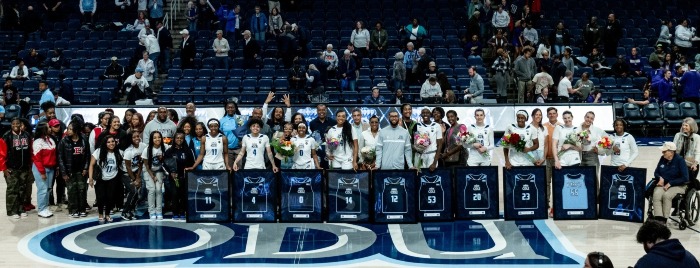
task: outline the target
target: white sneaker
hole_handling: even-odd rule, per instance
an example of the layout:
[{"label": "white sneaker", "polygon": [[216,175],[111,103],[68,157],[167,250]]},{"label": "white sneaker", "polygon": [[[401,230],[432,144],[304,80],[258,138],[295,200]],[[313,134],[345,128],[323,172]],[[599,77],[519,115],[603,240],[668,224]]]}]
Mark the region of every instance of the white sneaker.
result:
[{"label": "white sneaker", "polygon": [[11,216],[13,219],[20,219],[20,215],[16,214],[15,214]]},{"label": "white sneaker", "polygon": [[27,218],[28,216],[29,215],[25,212],[24,212],[19,215],[23,218]]},{"label": "white sneaker", "polygon": [[48,218],[54,215],[50,212],[51,211],[45,210],[40,212],[39,211],[38,216],[44,218]]}]

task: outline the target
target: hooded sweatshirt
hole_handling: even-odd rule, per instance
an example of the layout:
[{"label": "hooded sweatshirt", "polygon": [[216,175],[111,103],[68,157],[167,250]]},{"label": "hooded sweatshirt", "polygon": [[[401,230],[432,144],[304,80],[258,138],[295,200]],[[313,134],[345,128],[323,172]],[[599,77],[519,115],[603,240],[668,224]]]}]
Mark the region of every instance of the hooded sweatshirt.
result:
[{"label": "hooded sweatshirt", "polygon": [[57,163],[56,144],[52,138],[48,137],[46,138],[36,138],[34,141],[32,146],[33,156],[32,160],[37,169],[40,174],[46,174],[46,168],[52,169],[56,167]]},{"label": "hooded sweatshirt", "polygon": [[177,127],[175,123],[169,119],[162,122],[156,117],[155,119],[151,121],[146,125],[144,129],[143,142],[145,144],[149,144],[150,134],[154,131],[159,131],[162,135],[164,142],[173,138],[177,130]]},{"label": "hooded sweatshirt", "polygon": [[681,244],[678,239],[669,239],[655,244],[648,252],[648,253],[638,260],[634,267],[639,268],[675,267],[692,268],[696,268],[700,267],[697,259],[688,251]]}]

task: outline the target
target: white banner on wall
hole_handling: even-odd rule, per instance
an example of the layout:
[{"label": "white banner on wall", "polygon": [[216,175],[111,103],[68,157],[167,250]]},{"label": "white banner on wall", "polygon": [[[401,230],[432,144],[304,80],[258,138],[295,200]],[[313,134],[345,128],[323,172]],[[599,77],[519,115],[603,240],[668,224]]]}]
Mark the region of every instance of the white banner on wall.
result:
[{"label": "white banner on wall", "polygon": [[[562,117],[563,111],[570,110],[574,116],[573,125],[580,125],[583,121],[586,112],[591,111],[596,115],[594,124],[606,131],[613,131],[613,123],[615,115],[612,105],[606,105],[572,105],[530,106],[526,105],[520,106],[487,105],[479,106],[440,106],[446,111],[453,110],[457,112],[461,124],[471,124],[475,122],[474,113],[476,109],[484,109],[486,116],[485,123],[493,127],[495,131],[505,131],[509,125],[515,123],[515,113],[519,110],[524,110],[529,114],[538,107],[543,113],[543,122],[547,121],[546,111],[548,107],[554,107],[558,110],[559,121],[563,122]],[[82,114],[87,122],[98,123],[98,113],[108,108],[114,110],[117,116],[123,117],[128,107],[90,107],[68,106],[56,108],[58,118],[68,123],[72,114]],[[349,114],[356,107],[362,110],[363,121],[368,121],[370,117],[376,115],[379,119],[382,127],[388,125],[388,112],[395,111],[401,112],[399,106],[328,106],[328,116],[334,115],[340,108]],[[224,114],[224,106],[216,107],[206,106],[208,107],[198,107],[195,114],[198,120],[206,122],[210,118],[221,119]],[[316,118],[317,114],[316,108],[312,106],[292,106],[292,113],[298,112],[302,114],[308,122]],[[412,119],[420,120],[421,110],[426,107],[432,110],[436,106],[413,106]],[[133,107],[146,118],[150,111],[158,110],[156,105],[151,107]],[[184,105],[179,107],[170,106],[169,108],[175,109],[181,118],[185,115]],[[253,107],[239,107],[242,115],[248,115],[252,113]],[[268,115],[273,112],[272,105],[268,110]]]}]

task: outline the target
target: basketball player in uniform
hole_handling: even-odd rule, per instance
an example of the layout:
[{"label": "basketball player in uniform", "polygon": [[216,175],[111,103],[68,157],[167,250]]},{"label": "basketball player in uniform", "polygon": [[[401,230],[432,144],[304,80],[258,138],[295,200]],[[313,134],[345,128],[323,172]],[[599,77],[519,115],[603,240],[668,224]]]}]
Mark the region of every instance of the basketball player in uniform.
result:
[{"label": "basketball player in uniform", "polygon": [[619,118],[614,121],[614,132],[611,138],[613,145],[611,152],[612,155],[610,165],[614,166],[618,166],[618,171],[623,172],[627,167],[631,166],[632,162],[636,159],[639,153],[635,138],[629,133],[625,132],[627,125],[626,120]]},{"label": "basketball player in uniform", "polygon": [[[416,152],[414,156],[414,164],[416,164],[417,168],[429,168],[432,172],[438,165],[438,159],[437,154],[442,151],[442,129],[440,124],[431,121],[432,113],[429,108],[423,108],[421,111],[421,115],[422,121],[416,124],[413,133],[428,136],[430,140],[430,145],[422,152]],[[419,163],[423,165],[418,166]]]},{"label": "basketball player in uniform", "polygon": [[358,169],[357,159],[358,151],[358,141],[354,131],[352,131],[352,127],[347,120],[347,113],[341,109],[336,112],[336,125],[331,127],[326,134],[326,139],[335,138],[340,142],[336,149],[327,148],[327,154],[329,161],[329,166],[332,168],[339,168],[345,170],[351,169],[356,170]]},{"label": "basketball player in uniform", "polygon": [[491,166],[491,156],[488,152],[494,149],[494,135],[493,130],[490,126],[485,124],[485,111],[479,108],[474,111],[475,124],[471,124],[469,127],[469,133],[475,133],[477,139],[476,143],[466,146],[469,150],[469,155],[467,161],[468,166]]},{"label": "basketball player in uniform", "polygon": [[580,129],[572,125],[573,116],[571,112],[567,110],[563,114],[564,125],[556,126],[552,139],[553,156],[555,161],[555,168],[559,169],[563,166],[579,166],[581,162],[580,152],[582,147],[575,145],[564,143],[570,133],[577,133]]},{"label": "basketball player in uniform", "polygon": [[293,164],[292,169],[320,169],[320,164],[316,152],[318,146],[315,139],[307,134],[307,128],[305,123],[299,123],[297,127],[297,135],[291,138],[292,143],[295,145],[297,151],[292,158],[293,160]]},{"label": "basketball player in uniform", "polygon": [[201,162],[203,170],[226,170],[230,171],[231,169],[227,155],[228,155],[228,139],[226,136],[219,132],[219,128],[220,124],[219,120],[212,118],[208,122],[209,133],[202,137],[201,138],[199,154],[193,166],[188,168],[187,170],[194,170]]},{"label": "basketball player in uniform", "polygon": [[521,140],[525,141],[525,147],[522,152],[519,151],[514,148],[504,148],[505,168],[510,169],[514,166],[533,166],[534,164],[532,156],[529,156],[528,153],[537,150],[539,147],[539,141],[536,134],[536,130],[530,125],[526,125],[526,121],[530,118],[525,110],[519,110],[516,114],[517,125],[512,123],[506,130],[505,134],[518,134]]},{"label": "basketball player in uniform", "polygon": [[[241,150],[233,164],[233,170],[238,172],[239,168],[238,164],[245,155],[246,159],[244,169],[265,169],[265,161],[263,153],[267,153],[268,159],[274,159],[269,143],[269,139],[266,135],[262,135],[260,131],[262,128],[263,124],[262,120],[255,118],[249,120],[250,134],[245,135],[243,139]],[[270,160],[273,172],[278,172],[278,168],[274,162]]]}]

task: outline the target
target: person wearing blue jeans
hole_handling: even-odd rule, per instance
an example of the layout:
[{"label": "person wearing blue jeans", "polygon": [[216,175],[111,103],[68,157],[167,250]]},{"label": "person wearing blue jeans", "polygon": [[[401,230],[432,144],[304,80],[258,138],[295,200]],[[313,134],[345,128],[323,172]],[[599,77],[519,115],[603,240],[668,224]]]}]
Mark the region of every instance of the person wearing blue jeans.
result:
[{"label": "person wearing blue jeans", "polygon": [[36,126],[35,139],[32,145],[33,160],[32,171],[37,188],[37,206],[38,216],[46,218],[53,216],[53,213],[48,209],[49,197],[49,190],[53,182],[55,168],[57,164],[56,144],[50,136],[48,124],[43,123]]},{"label": "person wearing blue jeans", "polygon": [[265,35],[267,31],[268,25],[268,20],[265,14],[261,12],[260,6],[255,6],[255,12],[252,16],[250,20],[250,30],[253,34],[253,38],[260,44],[263,46],[265,45]]}]

